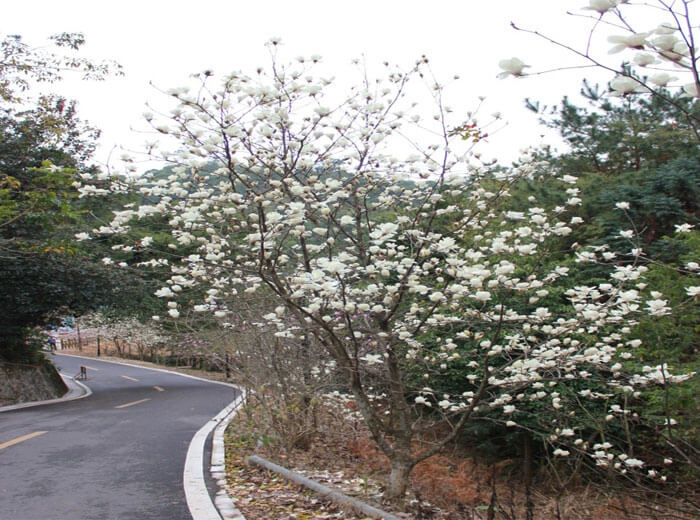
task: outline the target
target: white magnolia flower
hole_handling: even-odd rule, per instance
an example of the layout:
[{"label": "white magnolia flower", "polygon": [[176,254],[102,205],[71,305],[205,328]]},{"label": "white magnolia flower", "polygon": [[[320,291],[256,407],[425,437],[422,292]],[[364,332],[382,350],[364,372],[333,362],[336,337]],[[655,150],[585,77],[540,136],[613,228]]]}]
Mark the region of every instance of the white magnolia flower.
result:
[{"label": "white magnolia flower", "polygon": [[650,314],[656,316],[661,316],[666,314],[671,310],[667,305],[668,301],[666,300],[654,299],[656,300],[651,300],[647,301],[648,309]]},{"label": "white magnolia flower", "polygon": [[450,237],[444,237],[438,242],[437,247],[438,252],[448,252],[454,248],[456,244],[455,240]]},{"label": "white magnolia flower", "polygon": [[346,267],[341,261],[327,260],[323,262],[319,261],[319,265],[326,270],[329,274],[334,275],[341,275],[345,273]]},{"label": "white magnolia flower", "polygon": [[638,459],[632,458],[627,458],[624,460],[624,464],[629,467],[636,468],[641,468],[644,464],[644,462]]},{"label": "white magnolia flower", "polygon": [[499,67],[504,71],[498,74],[498,78],[505,78],[511,75],[517,77],[524,76],[524,68],[531,67],[523,62],[523,61],[516,57],[511,57],[513,58],[501,60],[499,63]]},{"label": "white magnolia flower", "polygon": [[637,65],[641,67],[645,67],[657,63],[658,61],[653,55],[646,53],[639,53],[633,58],[633,62]]},{"label": "white magnolia flower", "polygon": [[678,225],[675,225],[675,231],[678,233],[686,233],[691,231],[691,230],[694,226],[690,224],[686,223]]},{"label": "white magnolia flower", "polygon": [[178,318],[180,314],[178,310],[176,309],[170,309],[169,308],[168,313],[172,318]]},{"label": "white magnolia flower", "polygon": [[433,292],[429,297],[430,301],[434,302],[436,303],[441,301],[444,299],[444,295],[442,293],[438,292]]},{"label": "white magnolia flower", "polygon": [[601,15],[612,9],[616,7],[617,3],[617,0],[589,0],[589,6],[582,8],[585,10],[592,10],[597,12],[601,14]]},{"label": "white magnolia flower", "polygon": [[76,239],[76,240],[81,241],[88,240],[91,238],[89,234],[85,232],[82,232],[74,235]]},{"label": "white magnolia flower", "polygon": [[154,294],[158,297],[171,297],[175,296],[174,292],[168,287],[163,287],[155,292]]},{"label": "white magnolia flower", "polygon": [[662,51],[672,51],[674,47],[678,42],[678,39],[672,34],[662,34],[652,40],[653,45],[658,49]]},{"label": "white magnolia flower", "polygon": [[648,43],[646,39],[651,33],[637,33],[629,35],[613,35],[608,37],[608,42],[616,44],[610,49],[609,54],[618,53],[628,48],[642,50]]},{"label": "white magnolia flower", "polygon": [[640,83],[640,82],[633,78],[628,76],[618,76],[610,82],[610,87],[612,90],[611,96],[622,96],[633,93],[646,91],[645,89]]},{"label": "white magnolia flower", "polygon": [[618,201],[615,205],[617,209],[626,210],[628,210],[630,207],[629,202],[623,201],[619,202]]},{"label": "white magnolia flower", "polygon": [[363,361],[370,365],[379,364],[383,363],[382,355],[378,354],[368,354],[360,358]]},{"label": "white magnolia flower", "polygon": [[663,73],[659,73],[652,75],[649,79],[649,81],[657,86],[664,87],[670,82],[678,79],[678,78],[662,72]]},{"label": "white magnolia flower", "polygon": [[487,291],[477,291],[474,295],[474,299],[481,302],[486,302],[490,300],[491,300],[491,294]]},{"label": "white magnolia flower", "polygon": [[699,295],[700,295],[700,286],[692,286],[686,288],[686,293],[691,297],[695,297]]},{"label": "white magnolia flower", "polygon": [[396,223],[381,223],[370,233],[370,237],[379,243],[381,243],[394,235],[397,231],[399,227]]}]

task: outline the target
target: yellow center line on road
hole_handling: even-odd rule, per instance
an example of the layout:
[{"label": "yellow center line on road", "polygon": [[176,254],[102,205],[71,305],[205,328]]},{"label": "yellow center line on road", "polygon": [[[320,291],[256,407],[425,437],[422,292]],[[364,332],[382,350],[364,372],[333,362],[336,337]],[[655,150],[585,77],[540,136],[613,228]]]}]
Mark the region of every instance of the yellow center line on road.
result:
[{"label": "yellow center line on road", "polygon": [[49,431],[37,431],[35,432],[18,437],[2,443],[0,443],[0,451],[6,448],[25,441],[42,435]]},{"label": "yellow center line on road", "polygon": [[123,375],[120,376],[123,378],[132,381],[140,381],[137,379],[129,376]]},{"label": "yellow center line on road", "polygon": [[145,402],[150,401],[150,398],[147,398],[143,399],[124,404],[116,406],[114,407],[118,409],[129,407]]},{"label": "yellow center line on road", "polygon": [[161,392],[165,391],[164,390],[162,387],[158,386],[154,386],[153,388],[158,391]]}]

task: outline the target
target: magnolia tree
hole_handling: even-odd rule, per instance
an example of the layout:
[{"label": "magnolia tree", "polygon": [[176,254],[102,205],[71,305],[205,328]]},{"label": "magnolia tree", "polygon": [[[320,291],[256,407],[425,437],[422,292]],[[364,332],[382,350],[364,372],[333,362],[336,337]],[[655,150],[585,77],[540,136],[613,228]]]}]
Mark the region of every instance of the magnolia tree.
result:
[{"label": "magnolia tree", "polygon": [[[575,381],[594,381],[606,391],[580,391],[577,399],[625,403],[644,385],[681,381],[664,366],[649,367],[641,374],[628,373],[623,366],[640,342],[628,339],[639,313],[661,315],[670,311],[662,295],[649,291],[642,280],[646,269],[635,261],[636,250],[620,259],[602,247],[594,251],[578,251],[573,269],[543,261],[580,222],[569,210],[580,203],[575,177],[562,176],[560,188],[569,194],[567,205],[547,211],[535,202],[524,212],[507,209],[509,184],[541,167],[526,160],[508,175],[492,175],[472,157],[470,147],[481,137],[477,125],[457,119],[443,102],[444,87],[430,80],[425,58],[408,72],[388,68],[384,78],[372,80],[362,73],[356,87],[338,93],[333,80],[315,77],[316,57],[284,65],[276,56],[277,40],[271,42],[272,65],[251,75],[236,72],[217,80],[208,72],[200,75],[198,88],[170,91],[177,105],[168,115],[147,115],[156,130],[178,140],[178,148],[161,156],[177,166],[168,178],[137,178],[133,183],[145,202],[115,213],[115,220],[92,234],[124,234],[133,220],[154,218],[169,225],[172,251],[191,250],[148,262],[169,265],[173,275],[156,294],[167,300],[169,319],[181,320],[191,312],[211,314],[224,328],[236,328],[236,295],[273,294],[275,310],[250,319],[249,325],[272,329],[275,338],[295,346],[321,348],[337,376],[337,389],[351,394],[370,433],[392,464],[385,496],[395,500],[403,495],[414,464],[438,452],[466,424],[499,409],[509,426],[518,426],[520,404],[535,402],[559,413],[562,388]],[[566,457],[573,449],[587,452],[599,464],[646,471],[645,462],[613,450],[611,444],[589,442],[579,427],[568,428],[565,417],[552,427],[551,442],[564,442],[556,456]],[[606,281],[555,292],[575,267],[593,262],[609,263]],[[463,383],[458,391],[436,393],[432,387],[457,371]],[[428,86],[432,117],[420,118],[426,109],[411,101],[418,87]],[[610,421],[628,416],[628,408],[610,404]],[[149,248],[153,243],[148,237],[126,248]],[[79,187],[85,196],[100,191],[87,184]],[[125,179],[114,182],[114,191],[127,190]],[[419,433],[431,430],[428,444]]]},{"label": "magnolia tree", "polygon": [[[649,2],[632,2],[628,0],[589,0],[589,5],[583,7],[579,13],[568,13],[574,16],[592,19],[587,42],[579,46],[556,40],[541,32],[512,25],[514,29],[531,34],[567,51],[578,58],[580,65],[574,65],[570,68],[594,67],[606,70],[614,74],[609,86],[611,96],[625,96],[633,94],[650,93],[662,97],[684,112],[700,141],[700,120],[697,115],[674,102],[667,92],[659,89],[681,90],[685,96],[700,99],[700,81],[699,56],[691,5],[694,0],[653,0]],[[518,57],[502,60],[499,64],[503,71],[499,77],[515,76],[519,77],[528,75],[525,70],[529,65]],[[615,33],[607,35],[607,58],[598,47],[600,33]],[[550,71],[533,71],[529,75],[550,73]],[[626,62],[620,66],[620,54]],[[562,70],[568,67],[560,67],[555,70]]]}]

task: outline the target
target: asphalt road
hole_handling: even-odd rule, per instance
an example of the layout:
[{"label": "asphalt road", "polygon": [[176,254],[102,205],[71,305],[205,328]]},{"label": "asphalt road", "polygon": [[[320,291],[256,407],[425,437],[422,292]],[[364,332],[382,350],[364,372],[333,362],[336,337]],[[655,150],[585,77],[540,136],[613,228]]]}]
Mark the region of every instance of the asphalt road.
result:
[{"label": "asphalt road", "polygon": [[56,355],[55,364],[67,375],[76,375],[80,365],[87,365],[88,379],[85,383],[94,391],[91,396],[79,400],[5,412],[0,415],[0,520],[191,520],[183,488],[183,467],[188,446],[195,432],[235,398],[237,392],[230,387],[157,371],[87,359]]}]

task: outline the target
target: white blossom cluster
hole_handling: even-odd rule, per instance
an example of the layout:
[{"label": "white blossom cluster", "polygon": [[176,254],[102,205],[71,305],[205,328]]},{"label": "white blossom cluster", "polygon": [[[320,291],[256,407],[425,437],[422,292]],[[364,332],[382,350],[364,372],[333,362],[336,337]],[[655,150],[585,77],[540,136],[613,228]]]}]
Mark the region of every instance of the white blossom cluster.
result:
[{"label": "white blossom cluster", "polygon": [[102,335],[115,342],[133,345],[136,349],[143,350],[147,350],[165,344],[168,339],[167,334],[155,323],[147,324],[142,323],[137,319],[132,317],[116,318],[109,317],[101,313],[97,312],[81,317],[81,323],[85,326],[93,327],[98,329]]},{"label": "white blossom cluster", "polygon": [[[700,98],[700,83],[698,79],[697,54],[693,32],[695,26],[690,18],[689,1],[667,3],[660,1],[638,4],[623,0],[589,0],[589,4],[581,9],[594,13],[596,20],[591,36],[602,21],[610,24],[624,33],[608,35],[607,40],[610,46],[607,54],[625,53],[624,57],[635,69],[619,71],[609,84],[612,96],[625,96],[630,94],[650,92],[653,88],[666,87],[680,89],[685,96]],[[627,18],[636,9],[650,10],[659,22],[656,26],[641,31],[634,28]],[[502,70],[498,77],[504,78],[509,76],[520,77],[526,75],[525,68],[531,67],[520,59],[514,57],[499,61],[499,66]],[[618,64],[606,65],[603,60],[592,55],[590,40],[586,50],[569,49],[592,64],[612,71]],[[556,43],[564,47],[568,45]]]}]

